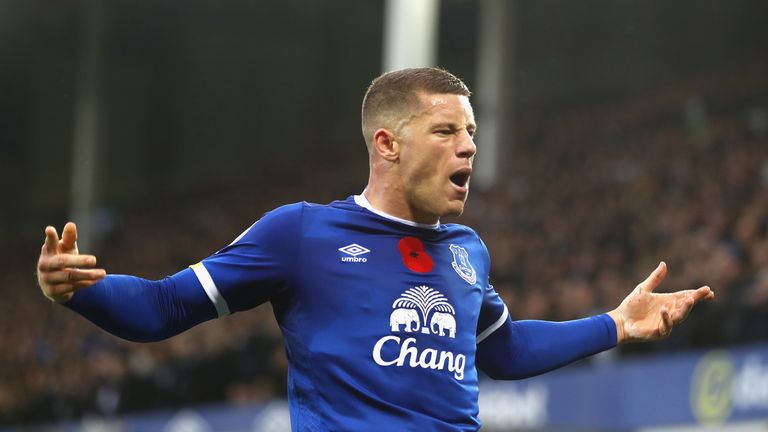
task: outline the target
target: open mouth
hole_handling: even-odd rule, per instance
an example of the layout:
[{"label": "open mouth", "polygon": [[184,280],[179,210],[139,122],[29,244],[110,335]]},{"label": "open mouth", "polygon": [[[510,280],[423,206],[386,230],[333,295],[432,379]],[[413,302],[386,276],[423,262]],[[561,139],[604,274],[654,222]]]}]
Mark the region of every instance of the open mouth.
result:
[{"label": "open mouth", "polygon": [[467,186],[471,173],[471,168],[462,168],[450,176],[449,179],[452,183],[458,187],[462,188]]}]

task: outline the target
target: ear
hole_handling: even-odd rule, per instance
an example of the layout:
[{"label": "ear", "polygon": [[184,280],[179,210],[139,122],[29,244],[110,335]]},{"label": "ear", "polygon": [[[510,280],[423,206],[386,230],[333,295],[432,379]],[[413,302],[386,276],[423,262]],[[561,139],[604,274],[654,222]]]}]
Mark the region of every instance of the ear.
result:
[{"label": "ear", "polygon": [[373,139],[373,143],[374,151],[385,160],[394,161],[399,158],[399,143],[397,142],[393,133],[387,129],[381,128],[374,132]]}]

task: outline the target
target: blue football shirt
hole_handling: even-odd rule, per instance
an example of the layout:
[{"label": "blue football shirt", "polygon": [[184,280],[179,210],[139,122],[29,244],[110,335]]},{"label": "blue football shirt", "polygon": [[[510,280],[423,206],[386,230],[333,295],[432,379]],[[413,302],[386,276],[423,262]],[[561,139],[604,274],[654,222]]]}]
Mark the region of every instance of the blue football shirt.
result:
[{"label": "blue football shirt", "polygon": [[288,385],[292,427],[295,431],[323,430],[334,431],[474,431],[478,429],[478,380],[475,364],[476,345],[506,321],[508,313],[503,302],[488,281],[490,262],[485,246],[473,230],[458,224],[421,225],[390,216],[373,209],[362,194],[326,205],[300,203],[283,206],[266,214],[224,249],[191,267],[220,316],[271,302],[284,337],[289,366]]}]

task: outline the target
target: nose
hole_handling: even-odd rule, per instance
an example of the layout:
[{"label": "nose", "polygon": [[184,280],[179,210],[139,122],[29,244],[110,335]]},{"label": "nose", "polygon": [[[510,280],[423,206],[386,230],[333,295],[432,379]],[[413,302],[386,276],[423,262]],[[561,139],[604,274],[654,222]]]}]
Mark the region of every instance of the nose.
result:
[{"label": "nose", "polygon": [[457,152],[457,156],[461,158],[471,158],[477,153],[477,148],[475,144],[472,136],[468,131],[464,130],[461,136],[460,142],[458,143]]}]

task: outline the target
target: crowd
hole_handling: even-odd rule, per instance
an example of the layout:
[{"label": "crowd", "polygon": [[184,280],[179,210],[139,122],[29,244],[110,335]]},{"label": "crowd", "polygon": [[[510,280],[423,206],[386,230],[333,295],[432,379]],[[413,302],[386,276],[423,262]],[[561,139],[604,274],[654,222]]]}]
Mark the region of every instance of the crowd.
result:
[{"label": "crowd", "polygon": [[648,345],[627,345],[623,351],[717,346],[768,338],[766,270],[768,266],[768,117],[764,70],[751,74],[719,76],[660,90],[622,105],[567,114],[555,120],[531,118],[520,122],[518,146],[509,160],[508,177],[468,206],[469,216],[464,220],[477,227],[491,249],[496,287],[504,294],[514,317],[525,318],[570,319],[603,311],[616,305],[663,258],[671,270],[661,289],[679,290],[708,284],[716,291],[716,302],[703,305],[665,342]]},{"label": "crowd", "polygon": [[[465,215],[456,221],[475,227],[488,245],[492,259],[492,283],[505,299],[514,318],[567,320],[612,309],[663,259],[671,269],[661,289],[678,290],[708,284],[716,291],[716,301],[698,306],[687,322],[662,343],[623,346],[618,352],[699,348],[768,340],[768,91],[764,67],[751,71],[693,81],[605,107],[573,110],[557,115],[520,114],[515,120],[515,140],[509,144],[499,179],[490,190],[472,192]],[[0,424],[80,417],[89,414],[108,416],[138,410],[226,400],[235,403],[251,403],[284,394],[286,364],[279,332],[268,305],[210,322],[162,343],[134,344],[111,337],[65,308],[46,301],[34,284],[35,245],[27,255],[6,258],[9,270],[0,276]],[[196,262],[225,245],[265,211],[284,203],[305,199],[322,203],[360,191],[366,167],[347,167],[343,159],[331,170],[303,166],[306,178],[287,189],[277,184],[268,192],[232,192],[202,197],[187,197],[189,204],[160,205],[117,212],[99,250],[100,263],[110,272],[158,278]],[[343,166],[360,175],[337,175]]]}]

